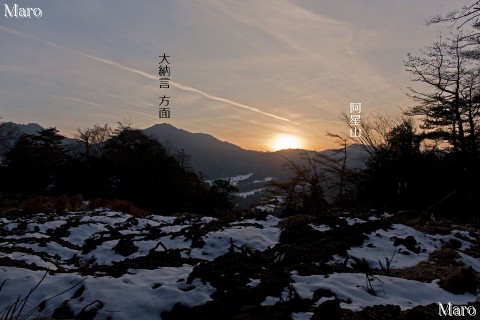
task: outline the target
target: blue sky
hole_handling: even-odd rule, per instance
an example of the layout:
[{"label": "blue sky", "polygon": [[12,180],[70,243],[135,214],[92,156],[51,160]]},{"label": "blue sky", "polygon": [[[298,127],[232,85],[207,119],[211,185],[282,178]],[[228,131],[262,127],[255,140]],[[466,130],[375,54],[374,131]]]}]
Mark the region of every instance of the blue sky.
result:
[{"label": "blue sky", "polygon": [[[337,0],[220,1],[216,0],[138,1],[114,0],[61,0],[3,1],[0,19],[0,113],[4,120],[22,123],[36,122],[46,127],[55,126],[64,134],[71,136],[76,129],[131,119],[135,126],[142,128],[165,122],[192,132],[204,132],[248,149],[272,150],[272,139],[282,133],[301,138],[302,147],[317,150],[335,146],[334,141],[326,136],[327,131],[347,136],[349,132],[339,119],[340,112],[348,110],[350,102],[362,102],[363,112],[397,113],[413,104],[402,92],[410,83],[408,74],[404,71],[403,62],[408,52],[417,53],[419,49],[435,40],[439,33],[448,34],[447,25],[425,27],[425,18],[457,8],[471,1],[431,0]],[[42,18],[16,19],[4,17],[4,3],[10,6],[39,7],[43,13]],[[160,89],[157,71],[159,55],[170,54],[171,84],[170,89]],[[170,95],[171,119],[158,119],[159,95]]]}]

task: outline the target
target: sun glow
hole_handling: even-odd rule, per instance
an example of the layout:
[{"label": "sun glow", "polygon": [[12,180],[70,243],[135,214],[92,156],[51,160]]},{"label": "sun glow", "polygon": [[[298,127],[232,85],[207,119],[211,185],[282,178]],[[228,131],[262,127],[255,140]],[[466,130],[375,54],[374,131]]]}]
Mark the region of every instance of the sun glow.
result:
[{"label": "sun glow", "polygon": [[301,148],[301,143],[300,139],[294,136],[290,135],[279,135],[272,141],[271,145],[272,147],[275,151],[285,149],[292,149]]}]

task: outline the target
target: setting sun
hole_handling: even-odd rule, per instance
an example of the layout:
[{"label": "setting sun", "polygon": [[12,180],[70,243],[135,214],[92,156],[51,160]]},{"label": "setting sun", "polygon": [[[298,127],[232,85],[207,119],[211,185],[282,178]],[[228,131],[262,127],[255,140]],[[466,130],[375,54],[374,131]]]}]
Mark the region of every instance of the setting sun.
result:
[{"label": "setting sun", "polygon": [[285,149],[290,149],[301,148],[301,144],[300,139],[294,136],[288,135],[280,135],[275,138],[272,142],[272,147],[275,151]]}]

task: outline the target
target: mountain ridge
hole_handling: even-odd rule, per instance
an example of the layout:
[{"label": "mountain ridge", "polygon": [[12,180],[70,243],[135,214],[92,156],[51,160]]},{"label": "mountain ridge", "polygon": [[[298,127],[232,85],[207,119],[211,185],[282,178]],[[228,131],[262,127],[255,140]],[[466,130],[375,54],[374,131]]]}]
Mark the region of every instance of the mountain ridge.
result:
[{"label": "mountain ridge", "polygon": [[[163,144],[168,146],[171,142],[178,150],[183,150],[192,156],[192,165],[194,169],[203,173],[208,179],[215,179],[225,177],[229,177],[254,172],[258,178],[263,178],[269,176],[278,176],[278,171],[283,161],[281,157],[281,152],[264,152],[244,149],[230,142],[222,141],[211,135],[203,133],[191,133],[185,130],[177,128],[169,124],[158,124],[144,130],[144,132],[156,138]],[[284,152],[291,153],[297,153],[297,156],[305,150],[302,149],[292,149]]]},{"label": "mountain ridge", "polygon": [[[242,174],[255,173],[255,179],[262,179],[268,177],[278,178],[282,176],[283,168],[287,161],[286,159],[297,163],[302,161],[302,158],[306,152],[313,153],[314,151],[303,149],[287,149],[276,151],[258,151],[245,149],[227,141],[223,141],[207,133],[193,133],[166,123],[162,123],[143,129],[144,133],[159,140],[170,154],[174,155],[181,150],[191,156],[190,164],[194,171],[202,174],[205,178],[210,180],[237,176]],[[358,168],[363,166],[364,151],[353,145],[347,147],[349,167]],[[21,124],[16,124],[12,122],[4,122],[16,125],[20,133],[33,134],[44,128],[37,123]],[[336,149],[329,149],[318,152],[331,157],[335,157]],[[73,139],[66,137],[66,143],[73,143]]]},{"label": "mountain ridge", "polygon": [[[207,178],[212,179],[234,176],[254,172],[257,178],[274,177],[278,177],[281,175],[282,167],[287,163],[286,159],[296,162],[302,161],[302,157],[306,152],[313,153],[314,151],[303,149],[286,149],[272,152],[270,151],[257,151],[245,149],[226,141],[222,141],[211,135],[203,133],[192,133],[182,129],[177,128],[170,124],[163,123],[144,129],[145,133],[156,138],[163,144],[167,146],[171,144],[179,150],[183,150],[192,156],[192,167],[205,174]],[[356,145],[346,147],[350,158],[355,158],[349,160],[349,167],[359,168],[363,166],[364,152]],[[328,156],[334,157],[337,149],[327,149],[318,153]]]}]

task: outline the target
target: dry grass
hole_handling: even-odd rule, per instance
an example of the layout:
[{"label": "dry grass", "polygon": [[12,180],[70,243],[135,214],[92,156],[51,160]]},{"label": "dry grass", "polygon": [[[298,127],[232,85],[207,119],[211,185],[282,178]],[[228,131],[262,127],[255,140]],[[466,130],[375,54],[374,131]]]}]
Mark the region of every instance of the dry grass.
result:
[{"label": "dry grass", "polygon": [[457,261],[459,256],[455,249],[449,248],[444,248],[431,253],[428,260],[420,262],[416,266],[407,268],[391,270],[391,276],[424,282],[430,282],[436,279],[440,279],[440,285],[445,289],[453,292],[450,287],[455,286],[460,286],[458,289],[463,292],[466,291],[475,291],[475,288],[480,286],[480,273],[475,271],[465,272],[463,281],[461,278],[455,280],[456,283],[452,283],[452,277],[457,274],[461,274],[461,271],[464,267],[462,263]]},{"label": "dry grass", "polygon": [[438,250],[431,253],[428,260],[420,262],[416,266],[400,269],[395,269],[391,270],[392,276],[411,280],[415,280],[425,282],[430,282],[436,279],[444,278],[452,273],[462,265],[455,260],[459,257],[455,250],[450,248],[447,248]]},{"label": "dry grass", "polygon": [[88,205],[88,209],[92,210],[98,208],[107,208],[113,210],[122,212],[127,213],[135,217],[143,217],[149,215],[150,213],[149,211],[139,208],[131,202],[127,200],[120,199],[116,199],[112,200],[103,198],[94,198],[90,200]]},{"label": "dry grass", "polygon": [[134,204],[127,200],[120,200],[116,199],[111,201],[108,205],[108,209],[109,207],[110,209],[127,213],[135,217],[143,217],[149,214],[149,212],[145,210],[139,208],[134,205]]},{"label": "dry grass", "polygon": [[58,214],[64,213],[68,211],[78,211],[82,209],[83,199],[82,195],[63,195],[55,197],[39,196],[33,196],[29,198],[23,203],[22,208],[22,212],[26,214],[33,214],[45,212],[54,212]]},{"label": "dry grass", "polygon": [[149,212],[139,208],[131,202],[127,200],[117,199],[112,200],[101,198],[95,198],[89,201],[87,207],[84,204],[82,195],[63,195],[54,197],[46,196],[33,196],[27,199],[21,206],[23,214],[32,214],[54,212],[57,214],[62,214],[66,212],[74,212],[87,209],[92,210],[98,208],[107,208],[112,210],[124,212],[136,217],[143,217],[149,214]]}]

